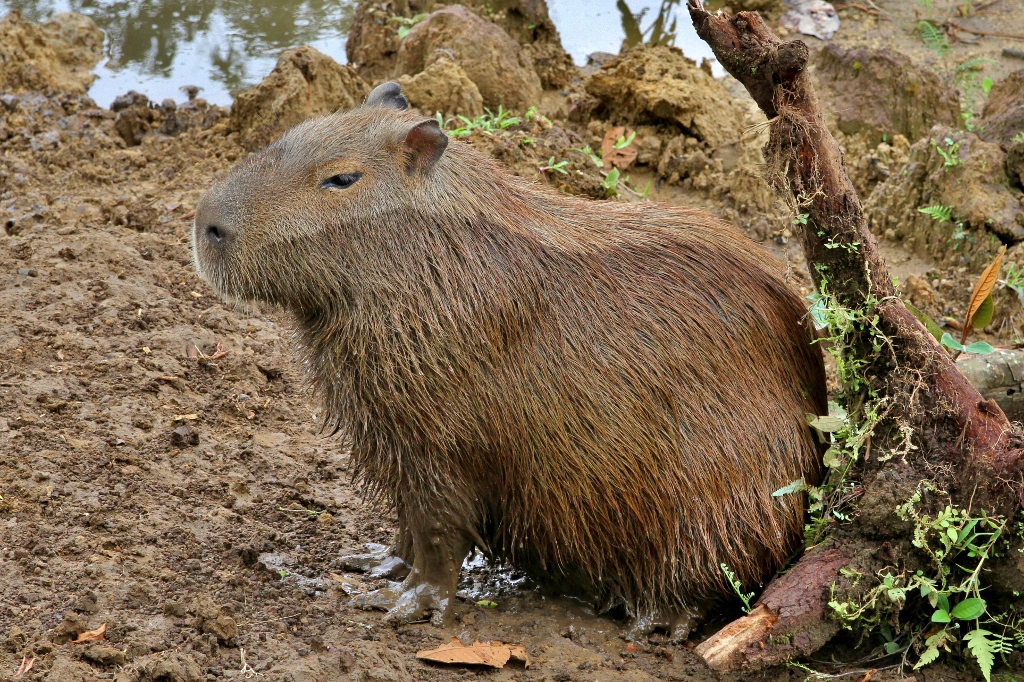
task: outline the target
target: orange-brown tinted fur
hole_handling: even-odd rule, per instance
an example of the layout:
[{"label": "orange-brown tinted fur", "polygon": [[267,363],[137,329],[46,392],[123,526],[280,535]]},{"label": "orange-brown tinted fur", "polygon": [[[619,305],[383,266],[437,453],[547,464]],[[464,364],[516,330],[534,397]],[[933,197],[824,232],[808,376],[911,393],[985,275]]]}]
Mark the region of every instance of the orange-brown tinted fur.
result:
[{"label": "orange-brown tinted fur", "polygon": [[[541,578],[558,574],[594,585],[599,596],[622,603],[634,614],[677,610],[729,591],[718,565],[726,563],[750,586],[779,569],[800,543],[804,512],[802,496],[773,497],[771,492],[800,477],[815,483],[820,475],[820,451],[805,421],[805,413],[826,413],[823,360],[810,338],[801,301],[786,287],[767,253],[729,226],[701,211],[649,203],[594,202],[563,196],[512,175],[465,144],[452,140],[440,161],[425,174],[407,173],[397,139],[422,117],[375,106],[302,123],[274,145],[246,161],[204,199],[245,230],[235,249],[215,264],[197,244],[197,262],[205,277],[226,295],[281,303],[294,313],[313,383],[326,402],[328,419],[351,439],[353,461],[370,494],[412,516],[438,518],[461,527],[489,551]],[[363,178],[345,191],[326,192],[316,184],[325,174],[362,171]]]}]

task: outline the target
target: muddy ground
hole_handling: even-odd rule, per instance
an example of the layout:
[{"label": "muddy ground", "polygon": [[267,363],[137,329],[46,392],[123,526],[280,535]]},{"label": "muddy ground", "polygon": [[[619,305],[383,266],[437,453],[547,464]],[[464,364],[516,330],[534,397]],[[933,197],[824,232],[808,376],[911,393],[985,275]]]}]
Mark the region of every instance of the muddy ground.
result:
[{"label": "muddy ground", "polygon": [[[395,519],[386,511],[366,507],[350,482],[343,438],[320,434],[320,408],[310,397],[291,349],[288,318],[277,311],[224,306],[194,273],[188,246],[191,211],[210,182],[247,153],[248,135],[227,113],[197,100],[164,107],[125,100],[117,112],[99,108],[65,78],[56,89],[49,74],[28,68],[5,81],[0,99],[0,613],[0,676],[12,676],[24,661],[35,660],[21,679],[73,682],[95,679],[189,681],[228,679],[299,680],[718,680],[691,651],[694,643],[740,612],[726,604],[692,640],[679,646],[657,635],[646,645],[626,645],[621,621],[569,600],[539,594],[517,576],[473,562],[450,629],[417,623],[396,629],[381,625],[381,613],[356,610],[349,600],[383,582],[351,570],[341,555],[392,540]],[[624,120],[575,76],[575,82],[543,94],[546,115],[496,135],[477,131],[464,138],[509,163],[514,170],[565,190],[600,196],[600,176],[583,155],[565,151],[587,143],[598,147],[607,126],[621,122],[650,137],[617,200],[636,200],[649,180],[651,199],[702,205],[730,217],[789,266],[791,282],[805,293],[811,291],[786,208],[774,204],[747,165],[724,169],[710,130],[669,130],[664,123]],[[915,2],[879,0],[880,16],[852,8],[840,11],[844,27],[832,42],[845,47],[892,47],[948,85],[949,69],[973,57],[985,57],[984,73],[998,82],[1024,63],[1002,52],[1006,39],[963,35],[941,58],[913,30]],[[938,318],[962,313],[971,280],[988,259],[986,249],[932,253],[883,230],[879,236],[893,273],[913,285],[905,294]],[[525,644],[532,664],[497,671],[440,667],[415,660],[415,653],[454,637]],[[882,155],[903,153],[883,175],[860,175],[866,193],[886,184],[912,150],[850,136],[847,158],[875,169]],[[1016,0],[986,3],[988,13],[962,22],[1024,34],[1024,14]],[[980,337],[1004,346],[1016,342],[1017,297],[1005,294],[1005,314]],[[808,663],[827,672],[879,667],[868,644],[847,657],[841,645],[821,654],[849,661],[868,656],[868,664]],[[945,665],[915,672],[910,680],[973,679],[972,669]],[[556,149],[570,161],[570,175],[541,168]],[[756,679],[804,679],[801,669],[780,669],[757,675]],[[79,632],[107,627],[101,641],[70,645]],[[702,167],[679,173],[699,152]],[[748,104],[739,99],[722,104],[743,111]],[[1008,197],[1021,193],[1007,181]],[[1007,258],[1020,263],[1015,245]]]}]

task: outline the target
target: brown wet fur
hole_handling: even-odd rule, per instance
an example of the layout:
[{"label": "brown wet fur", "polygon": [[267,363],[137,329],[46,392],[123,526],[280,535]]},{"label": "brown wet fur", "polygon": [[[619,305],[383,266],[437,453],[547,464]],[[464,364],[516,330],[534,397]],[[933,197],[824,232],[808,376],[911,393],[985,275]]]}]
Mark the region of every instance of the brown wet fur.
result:
[{"label": "brown wet fur", "polygon": [[[684,620],[705,603],[730,591],[718,565],[727,563],[746,585],[758,584],[783,566],[800,544],[804,517],[802,496],[771,497],[773,491],[795,479],[819,480],[820,450],[804,418],[827,410],[823,362],[809,332],[803,303],[791,292],[762,248],[703,211],[646,203],[594,202],[561,195],[512,175],[465,144],[452,140],[436,163],[402,145],[407,133],[423,117],[389,107],[365,107],[301,123],[212,188],[197,208],[193,251],[200,273],[225,297],[276,303],[292,311],[313,385],[326,403],[328,426],[344,432],[368,497],[397,509],[404,534],[399,540],[412,569],[391,616],[406,621],[450,607],[461,562],[474,544],[545,583],[586,595],[604,606],[622,605],[641,625]],[[348,189],[322,189],[323,178],[353,171],[364,175]],[[214,249],[204,235],[211,224],[232,235],[223,250]]]}]

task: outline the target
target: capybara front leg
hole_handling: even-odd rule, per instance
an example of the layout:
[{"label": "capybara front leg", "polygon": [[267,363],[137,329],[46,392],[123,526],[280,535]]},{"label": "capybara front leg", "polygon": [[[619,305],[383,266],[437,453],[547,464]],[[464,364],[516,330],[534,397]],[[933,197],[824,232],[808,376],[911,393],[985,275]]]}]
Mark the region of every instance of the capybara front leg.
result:
[{"label": "capybara front leg", "polygon": [[454,602],[461,565],[474,543],[462,530],[440,522],[409,519],[414,549],[413,569],[402,585],[394,607],[388,613],[385,620],[394,624],[405,623],[424,619],[430,614],[433,624],[440,625],[451,611]]}]

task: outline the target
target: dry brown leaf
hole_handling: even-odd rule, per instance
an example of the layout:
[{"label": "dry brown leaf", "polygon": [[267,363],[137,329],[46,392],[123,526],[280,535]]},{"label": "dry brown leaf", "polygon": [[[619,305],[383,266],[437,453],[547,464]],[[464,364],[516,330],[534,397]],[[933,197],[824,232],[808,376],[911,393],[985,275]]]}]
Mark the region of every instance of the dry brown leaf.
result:
[{"label": "dry brown leaf", "polygon": [[613,166],[621,170],[628,168],[636,158],[639,150],[638,142],[635,138],[630,144],[620,149],[615,149],[615,143],[623,136],[628,137],[632,132],[621,126],[616,126],[608,129],[602,143],[602,159],[605,171],[610,171]]},{"label": "dry brown leaf", "polygon": [[72,644],[82,643],[96,641],[100,641],[105,638],[104,634],[106,630],[106,624],[104,623],[98,629],[83,632],[79,634]]},{"label": "dry brown leaf", "polygon": [[15,672],[13,676],[15,678],[20,677],[32,669],[36,658],[34,657],[30,658],[26,653],[19,667]]},{"label": "dry brown leaf", "polygon": [[964,322],[960,344],[965,343],[968,335],[973,329],[972,319],[977,311],[982,305],[992,291],[1000,273],[1003,256],[1006,250],[1005,244],[1000,249],[993,261],[987,266],[980,276],[971,295]]},{"label": "dry brown leaf", "polygon": [[435,649],[419,651],[416,655],[418,659],[447,664],[474,665],[483,665],[501,669],[512,658],[523,662],[525,667],[529,667],[529,659],[524,646],[507,644],[497,641],[482,643],[476,641],[470,646],[464,646],[457,637],[453,637],[450,643],[441,645]]}]

